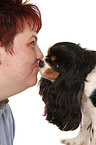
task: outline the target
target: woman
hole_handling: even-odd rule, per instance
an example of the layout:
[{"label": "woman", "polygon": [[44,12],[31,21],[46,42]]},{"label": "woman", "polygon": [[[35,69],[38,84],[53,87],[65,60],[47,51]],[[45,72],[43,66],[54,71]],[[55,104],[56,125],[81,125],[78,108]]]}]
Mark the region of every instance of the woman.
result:
[{"label": "woman", "polygon": [[37,81],[37,75],[39,68],[38,62],[43,57],[41,52],[37,44],[37,34],[39,31],[41,27],[41,17],[39,9],[35,5],[24,3],[22,5],[22,0],[0,0],[0,102],[0,145],[11,145],[13,144],[14,132],[14,119],[10,108],[8,104],[8,97],[9,97],[22,91],[30,87],[35,85]]}]

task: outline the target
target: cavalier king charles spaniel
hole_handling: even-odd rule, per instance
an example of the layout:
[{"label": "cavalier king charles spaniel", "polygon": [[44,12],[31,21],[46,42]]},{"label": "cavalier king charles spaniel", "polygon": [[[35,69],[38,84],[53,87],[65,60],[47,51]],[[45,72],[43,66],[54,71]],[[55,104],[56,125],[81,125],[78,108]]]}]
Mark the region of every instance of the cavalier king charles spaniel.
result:
[{"label": "cavalier king charles spaniel", "polygon": [[40,60],[39,64],[40,70],[42,77],[40,81],[40,88],[39,92],[42,97],[42,98],[45,103],[45,112],[46,118],[49,122],[54,124],[57,125],[60,130],[65,131],[74,130],[80,126],[80,131],[77,137],[76,137],[72,139],[67,139],[61,140],[62,145],[63,144],[70,145],[96,145],[96,52],[94,51],[89,50],[81,48],[79,45],[73,43],[67,42],[63,42],[53,45],[48,51],[48,55],[43,59],[45,60]]}]

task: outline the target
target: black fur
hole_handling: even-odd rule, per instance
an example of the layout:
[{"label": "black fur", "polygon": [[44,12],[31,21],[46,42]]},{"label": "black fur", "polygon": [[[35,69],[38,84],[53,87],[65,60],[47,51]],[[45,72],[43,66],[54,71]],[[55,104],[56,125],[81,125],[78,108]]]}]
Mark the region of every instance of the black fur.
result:
[{"label": "black fur", "polygon": [[67,131],[76,129],[79,125],[81,121],[82,116],[81,107],[82,97],[84,89],[84,83],[86,80],[87,75],[90,73],[95,66],[96,64],[96,52],[83,49],[79,46],[73,43],[65,42],[61,42],[63,43],[58,43],[51,47],[50,49],[50,56],[49,55],[47,56],[47,60],[51,58],[51,56],[56,56],[56,61],[53,63],[50,59],[51,66],[52,64],[53,66],[54,71],[55,69],[54,64],[58,64],[59,68],[57,71],[59,72],[59,75],[57,79],[53,82],[42,77],[41,81],[40,82],[40,90],[39,92],[42,96],[45,103],[45,111],[46,119],[51,123],[56,124],[59,128],[61,130]]}]

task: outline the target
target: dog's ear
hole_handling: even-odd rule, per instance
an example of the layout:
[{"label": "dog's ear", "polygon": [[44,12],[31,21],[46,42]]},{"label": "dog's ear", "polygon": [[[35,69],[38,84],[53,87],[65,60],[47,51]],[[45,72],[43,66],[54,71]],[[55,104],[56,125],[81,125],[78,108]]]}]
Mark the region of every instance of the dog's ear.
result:
[{"label": "dog's ear", "polygon": [[72,130],[76,129],[79,125],[81,121],[82,116],[81,113],[81,101],[83,90],[84,85],[81,83],[80,76],[76,77],[78,76],[70,74],[69,75],[64,74],[60,76],[59,76],[57,80],[52,84],[47,93],[48,96],[47,99],[45,110],[46,118],[49,122],[54,124],[58,126],[60,130],[69,131],[67,130]]},{"label": "dog's ear", "polygon": [[39,92],[39,93],[42,97],[42,99],[45,103],[46,104],[48,96],[47,94],[48,90],[52,83],[51,81],[47,79],[42,77],[40,80],[39,85],[40,85]]}]

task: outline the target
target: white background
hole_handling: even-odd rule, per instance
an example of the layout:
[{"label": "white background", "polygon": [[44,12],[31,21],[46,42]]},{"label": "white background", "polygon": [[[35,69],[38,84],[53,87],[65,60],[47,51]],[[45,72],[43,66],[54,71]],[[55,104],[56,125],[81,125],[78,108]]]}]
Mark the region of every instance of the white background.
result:
[{"label": "white background", "polygon": [[[82,47],[85,47],[89,49],[96,50],[96,1],[94,0],[30,0],[30,3],[36,4],[39,8],[41,12],[42,18],[42,28],[39,33],[38,36],[38,44],[45,56],[47,52],[47,49],[55,43],[63,41],[70,41],[76,43],[80,43]],[[36,86],[28,89],[21,93],[14,96],[10,98],[10,105],[12,109],[14,115],[16,127],[16,131],[15,136],[14,145],[60,145],[60,139],[63,138],[70,138],[76,135],[78,131],[78,130],[74,132],[63,132],[59,130],[56,126],[51,124],[46,121],[44,115],[43,117],[44,108],[44,104],[41,97],[38,93],[39,88],[37,84]],[[38,76],[38,80],[39,82],[40,75],[39,73]]]}]

